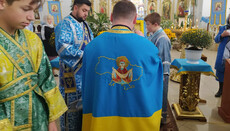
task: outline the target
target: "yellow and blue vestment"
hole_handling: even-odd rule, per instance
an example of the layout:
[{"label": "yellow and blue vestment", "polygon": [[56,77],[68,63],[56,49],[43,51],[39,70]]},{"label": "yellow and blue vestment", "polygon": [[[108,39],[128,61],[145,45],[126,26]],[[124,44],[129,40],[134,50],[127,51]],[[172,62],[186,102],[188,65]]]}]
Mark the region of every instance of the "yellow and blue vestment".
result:
[{"label": "yellow and blue vestment", "polygon": [[146,39],[134,33],[124,26],[115,26],[110,30],[102,34],[97,37],[86,46],[83,58],[83,85],[82,89],[83,109],[83,131],[151,131],[155,130],[156,131],[160,129],[163,87],[163,73],[162,62],[158,55],[158,50],[156,46]]}]

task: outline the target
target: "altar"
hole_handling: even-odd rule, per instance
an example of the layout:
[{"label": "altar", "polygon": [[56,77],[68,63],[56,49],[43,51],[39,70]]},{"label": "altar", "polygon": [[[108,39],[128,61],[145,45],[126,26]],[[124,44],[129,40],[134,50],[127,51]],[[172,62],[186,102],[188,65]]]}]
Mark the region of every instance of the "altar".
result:
[{"label": "altar", "polygon": [[211,67],[211,66],[202,60],[199,60],[199,64],[191,64],[186,62],[186,59],[176,59],[172,62],[171,67],[176,69],[178,70],[177,74],[182,75],[181,78],[180,88],[179,95],[179,103],[173,104],[172,103],[172,108],[174,109],[176,116],[177,120],[190,119],[194,119],[206,122],[207,120],[203,114],[197,106],[200,100],[199,93],[200,79],[200,75],[202,74],[215,76]]}]

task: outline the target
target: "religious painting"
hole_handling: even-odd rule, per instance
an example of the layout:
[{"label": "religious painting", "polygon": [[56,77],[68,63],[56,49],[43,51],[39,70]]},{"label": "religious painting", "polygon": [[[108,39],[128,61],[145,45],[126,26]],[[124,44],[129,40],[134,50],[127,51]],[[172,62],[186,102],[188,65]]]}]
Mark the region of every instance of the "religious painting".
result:
[{"label": "religious painting", "polygon": [[62,18],[61,14],[60,3],[59,1],[48,1],[48,6],[49,14],[53,16],[54,18],[54,23],[56,26],[59,22],[59,20],[60,22]]},{"label": "religious painting", "polygon": [[139,5],[138,8],[138,18],[143,18],[145,13],[144,9],[144,5]]},{"label": "religious painting", "polygon": [[171,9],[171,1],[169,0],[164,0],[163,2],[163,6],[162,11],[163,15],[162,13],[163,18],[168,19],[170,19]]},{"label": "religious painting", "polygon": [[210,21],[210,25],[217,25],[217,26],[221,24],[222,25],[226,24],[226,16],[227,4],[227,0],[212,0],[211,7],[211,14]]},{"label": "religious painting", "polygon": [[99,7],[99,12],[102,13],[108,14],[107,11],[108,11],[107,6],[107,1],[105,0],[100,0]]},{"label": "religious painting", "polygon": [[183,11],[187,10],[188,6],[187,7],[188,3],[187,5],[187,0],[179,0],[177,7],[177,13],[178,17],[185,17],[185,12]]},{"label": "religious painting", "polygon": [[52,4],[51,7],[52,12],[58,12],[58,6],[56,4]]},{"label": "religious painting", "polygon": [[216,2],[215,5],[215,11],[221,11],[222,9],[222,2]]},{"label": "religious painting", "polygon": [[150,14],[154,12],[157,12],[157,0],[151,0],[148,2],[147,13],[148,14]]},{"label": "religious painting", "polygon": [[144,8],[144,0],[131,0],[131,2],[133,2],[137,10],[137,17],[139,18],[143,18],[147,10]]}]

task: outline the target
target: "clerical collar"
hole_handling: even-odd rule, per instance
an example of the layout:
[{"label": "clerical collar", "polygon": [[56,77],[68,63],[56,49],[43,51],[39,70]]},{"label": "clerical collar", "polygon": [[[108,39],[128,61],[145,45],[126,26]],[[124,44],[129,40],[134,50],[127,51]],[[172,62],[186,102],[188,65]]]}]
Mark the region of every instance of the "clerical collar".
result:
[{"label": "clerical collar", "polygon": [[82,18],[76,18],[71,12],[70,14],[71,16],[80,23],[84,21]]},{"label": "clerical collar", "polygon": [[129,29],[131,28],[125,25],[119,24],[116,25],[114,25],[110,28],[114,29],[112,28],[119,26],[123,26],[127,28],[131,31],[133,30]]}]

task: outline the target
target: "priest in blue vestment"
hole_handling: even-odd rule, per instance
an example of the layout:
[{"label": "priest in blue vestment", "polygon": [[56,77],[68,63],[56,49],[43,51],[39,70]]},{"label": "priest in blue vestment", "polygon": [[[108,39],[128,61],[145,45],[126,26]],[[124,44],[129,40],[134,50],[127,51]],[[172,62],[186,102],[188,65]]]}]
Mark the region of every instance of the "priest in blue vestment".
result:
[{"label": "priest in blue vestment", "polygon": [[160,128],[161,113],[162,107],[163,83],[163,69],[161,60],[158,55],[158,51],[157,47],[145,38],[136,34],[132,30],[136,22],[136,17],[137,17],[135,5],[129,1],[120,1],[114,6],[111,18],[113,26],[110,30],[98,36],[88,44],[85,50],[83,58],[82,92],[83,106],[83,120],[82,131],[158,131]]},{"label": "priest in blue vestment", "polygon": [[81,130],[81,126],[82,112],[70,109],[70,105],[72,105],[80,100],[81,96],[82,76],[82,59],[86,45],[93,39],[93,35],[91,29],[85,21],[87,17],[90,10],[91,3],[87,0],[75,0],[73,4],[72,10],[71,14],[67,16],[59,23],[55,29],[55,43],[56,49],[60,58],[60,63],[59,88],[69,108],[69,109],[65,115],[61,117],[61,131],[72,131]]}]

